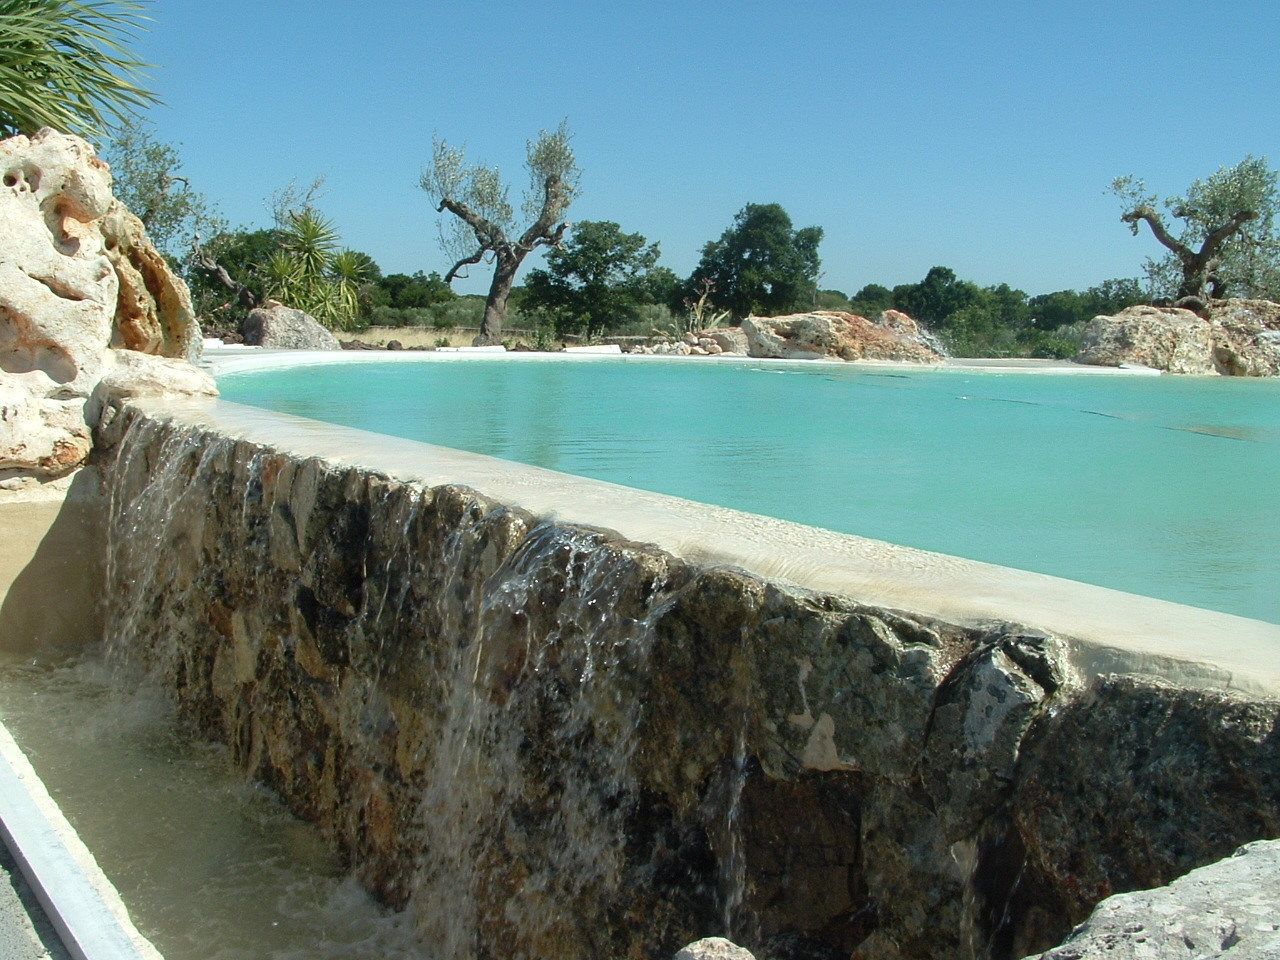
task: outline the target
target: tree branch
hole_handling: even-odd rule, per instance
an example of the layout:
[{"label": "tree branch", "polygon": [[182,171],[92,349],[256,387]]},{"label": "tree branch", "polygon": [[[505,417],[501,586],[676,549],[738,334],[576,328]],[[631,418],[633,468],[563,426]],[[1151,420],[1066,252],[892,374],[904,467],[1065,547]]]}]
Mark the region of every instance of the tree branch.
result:
[{"label": "tree branch", "polygon": [[1239,211],[1232,215],[1229,221],[1208,234],[1203,244],[1199,256],[1204,257],[1211,257],[1215,254],[1222,243],[1235,233],[1247,222],[1257,219],[1259,215],[1256,211]]},{"label": "tree branch", "polygon": [[555,247],[559,246],[570,224],[566,221],[558,225],[555,229],[545,236],[537,238],[533,243],[532,247],[542,246]]},{"label": "tree branch", "polygon": [[541,211],[537,219],[522,235],[517,245],[527,253],[541,242],[545,243],[555,236],[557,244],[568,224],[562,224],[553,235],[552,229],[558,216],[566,208],[566,186],[558,175],[552,174],[544,181],[544,200]]},{"label": "tree branch", "polygon": [[460,259],[447,273],[443,279],[446,284],[450,283],[458,274],[461,269],[467,266],[480,263],[488,248],[482,245],[480,249],[470,256]]},{"label": "tree branch", "polygon": [[438,213],[447,210],[467,223],[475,233],[480,244],[490,247],[495,247],[506,242],[502,229],[494,223],[473,210],[466,204],[444,196],[436,209]]},{"label": "tree branch", "polygon": [[1192,250],[1172,236],[1166,228],[1159,214],[1149,206],[1144,204],[1122,215],[1121,220],[1130,224],[1134,224],[1141,220],[1147,222],[1156,240],[1173,252],[1182,260],[1192,259],[1195,255]]},{"label": "tree branch", "polygon": [[203,250],[197,237],[192,249],[190,264],[194,268],[214,282],[235,294],[240,305],[250,311],[259,305],[258,298],[243,284],[231,277],[227,270],[212,257]]}]

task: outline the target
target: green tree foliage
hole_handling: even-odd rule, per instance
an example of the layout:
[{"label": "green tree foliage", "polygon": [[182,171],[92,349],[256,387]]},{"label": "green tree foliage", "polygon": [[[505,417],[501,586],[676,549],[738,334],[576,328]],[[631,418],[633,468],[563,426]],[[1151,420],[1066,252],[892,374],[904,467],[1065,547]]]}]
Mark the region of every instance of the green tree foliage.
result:
[{"label": "green tree foliage", "polygon": [[114,195],[142,221],[153,244],[174,264],[180,263],[200,239],[206,239],[226,230],[225,223],[204,195],[192,189],[188,178],[183,174],[180,156],[176,147],[157,139],[148,124],[136,118],[126,118],[111,133],[102,146],[101,154],[111,167]]},{"label": "green tree foliage", "polygon": [[818,250],[823,234],[821,227],[813,226],[795,230],[789,216],[780,204],[748,204],[736,216],[733,223],[719,239],[705,244],[700,261],[687,285],[686,296],[693,297],[703,281],[711,282],[714,289],[713,299],[716,306],[728,310],[736,320],[752,314],[773,315],[812,308],[820,266]]},{"label": "green tree foliage", "polygon": [[[1167,252],[1160,259],[1148,258],[1145,267],[1153,297],[1234,296],[1280,298],[1280,238],[1276,228],[1277,210],[1280,205],[1280,174],[1262,158],[1248,156],[1236,165],[1222,168],[1208,178],[1191,183],[1184,195],[1167,198],[1163,203],[1165,213],[1160,212],[1157,198],[1141,179],[1129,175],[1113,181],[1112,191],[1123,200],[1122,219],[1136,236],[1144,222]],[[1168,223],[1165,212],[1178,223]]]},{"label": "green tree foliage", "polygon": [[113,120],[122,120],[158,99],[141,85],[141,72],[147,66],[130,52],[128,44],[145,19],[143,4],[117,0],[0,0],[0,134],[33,133],[45,126],[86,135],[100,134]]},{"label": "green tree foliage", "polygon": [[434,140],[432,165],[421,174],[420,185],[437,203],[437,213],[451,215],[439,223],[444,251],[458,260],[443,277],[449,283],[471,266],[491,262],[495,267],[476,344],[499,344],[510,295],[518,271],[526,256],[539,247],[558,247],[569,225],[560,219],[576,196],[580,174],[571,145],[571,134],[563,121],[555,131],[542,131],[537,138],[526,142],[526,167],[530,182],[523,201],[524,220],[530,224],[520,231],[508,190],[497,168],[468,164],[463,148],[454,147],[438,137]]},{"label": "green tree foliage", "polygon": [[1055,330],[1062,327],[1086,322],[1096,316],[1113,314],[1130,306],[1145,302],[1145,298],[1140,282],[1135,279],[1120,279],[1106,281],[1085,291],[1063,290],[1031,297],[1027,304],[1037,327],[1044,330]]},{"label": "green tree foliage", "polygon": [[833,289],[817,290],[815,297],[815,308],[825,310],[847,311],[851,308],[849,298],[841,291]]},{"label": "green tree foliage", "polygon": [[850,298],[850,309],[860,315],[870,317],[876,316],[886,310],[894,307],[893,293],[889,288],[879,284],[872,283],[866,285]]},{"label": "green tree foliage", "polygon": [[905,284],[894,287],[892,293],[893,307],[934,329],[941,328],[948,317],[977,300],[980,288],[976,284],[959,280],[954,271],[947,267],[937,266],[929,270],[924,279],[916,284]]},{"label": "green tree foliage", "polygon": [[853,297],[854,308],[865,315],[872,315],[889,305],[904,311],[938,335],[954,356],[1071,358],[1077,351],[1084,322],[1099,314],[1113,313],[1143,300],[1140,285],[1136,280],[1110,280],[1083,292],[1066,290],[1029,298],[1024,292],[1004,284],[983,287],[961,279],[948,267],[933,267],[920,283],[899,285],[892,290],[892,304],[884,304],[885,287],[870,284]]},{"label": "green tree foliage", "polygon": [[401,274],[389,274],[376,281],[374,298],[375,304],[400,310],[409,309],[424,309],[456,299],[457,295],[436,271],[428,274],[418,271],[411,275]]},{"label": "green tree foliage", "polygon": [[625,233],[615,221],[584,221],[575,225],[568,240],[547,252],[547,268],[532,271],[526,281],[523,307],[547,316],[558,334],[582,331],[589,339],[607,328],[633,318],[642,303],[651,302],[647,276],[656,265],[659,255],[658,245],[649,243],[640,233]]}]

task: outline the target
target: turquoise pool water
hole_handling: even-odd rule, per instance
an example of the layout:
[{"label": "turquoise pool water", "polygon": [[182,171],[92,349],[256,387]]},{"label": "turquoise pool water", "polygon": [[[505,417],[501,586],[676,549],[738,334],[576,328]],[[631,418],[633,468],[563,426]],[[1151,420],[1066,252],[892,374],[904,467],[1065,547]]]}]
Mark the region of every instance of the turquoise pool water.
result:
[{"label": "turquoise pool water", "polygon": [[465,360],[336,364],[228,375],[219,382],[226,400],[480,453],[850,533],[1059,576],[1280,623],[1280,382],[1237,379],[1014,374],[952,370],[901,371],[849,366],[633,360],[569,362]]}]

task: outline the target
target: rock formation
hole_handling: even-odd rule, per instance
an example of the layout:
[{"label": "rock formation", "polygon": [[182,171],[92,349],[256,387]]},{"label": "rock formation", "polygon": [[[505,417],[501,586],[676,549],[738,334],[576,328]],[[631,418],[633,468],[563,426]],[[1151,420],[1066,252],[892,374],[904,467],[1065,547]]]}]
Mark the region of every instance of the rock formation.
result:
[{"label": "rock formation", "polygon": [[333,334],[304,311],[286,306],[278,301],[268,300],[250,312],[243,323],[244,342],[249,345],[273,349],[324,350],[341,350],[342,346]]},{"label": "rock formation", "polygon": [[746,338],[749,356],[762,358],[869,360],[938,363],[946,356],[937,341],[907,315],[890,309],[873,321],[853,313],[834,311],[817,311],[771,318],[749,317],[743,320],[741,329]]},{"label": "rock formation", "polygon": [[1232,299],[1209,301],[1204,318],[1189,310],[1173,307],[1133,306],[1113,316],[1096,316],[1086,327],[1076,362],[1103,366],[1140,365],[1178,374],[1256,376],[1280,376],[1280,304],[1259,300]]},{"label": "rock formation", "polygon": [[1193,871],[1164,887],[1113,896],[1101,902],[1088,918],[1061,946],[1040,955],[1036,960],[1203,960],[1207,958],[1227,957],[1242,960],[1271,960],[1280,956],[1280,841],[1261,841],[1242,847],[1231,857]]},{"label": "rock formation", "polygon": [[174,387],[201,393],[216,393],[211,380],[184,362],[198,351],[200,337],[187,290],[147,240],[141,223],[112,197],[110,171],[84,140],[46,129],[32,137],[18,136],[0,142],[0,489],[57,479],[75,469],[88,455],[97,408],[92,395],[105,376],[117,387],[136,377],[132,391]]}]

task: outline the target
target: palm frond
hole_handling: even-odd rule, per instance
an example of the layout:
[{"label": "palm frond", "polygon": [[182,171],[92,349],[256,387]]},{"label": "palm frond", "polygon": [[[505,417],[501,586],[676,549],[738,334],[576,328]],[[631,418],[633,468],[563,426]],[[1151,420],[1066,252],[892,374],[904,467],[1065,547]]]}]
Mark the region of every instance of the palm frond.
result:
[{"label": "palm frond", "polygon": [[142,85],[142,72],[149,66],[131,53],[128,45],[147,21],[144,4],[131,0],[0,0],[0,134],[31,133],[45,126],[87,135],[99,134],[108,126],[159,100]]}]

